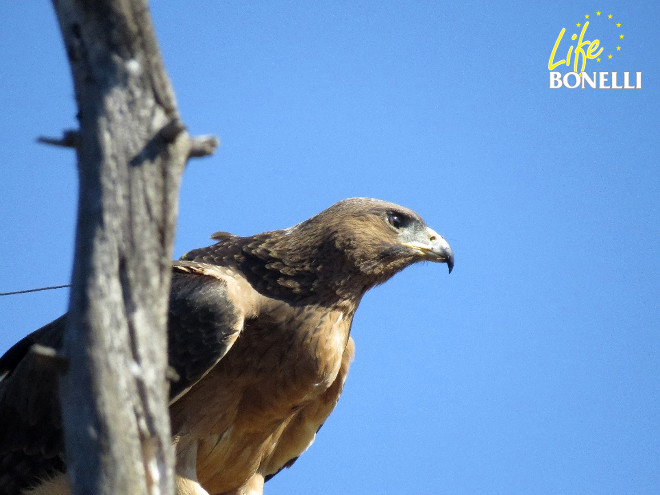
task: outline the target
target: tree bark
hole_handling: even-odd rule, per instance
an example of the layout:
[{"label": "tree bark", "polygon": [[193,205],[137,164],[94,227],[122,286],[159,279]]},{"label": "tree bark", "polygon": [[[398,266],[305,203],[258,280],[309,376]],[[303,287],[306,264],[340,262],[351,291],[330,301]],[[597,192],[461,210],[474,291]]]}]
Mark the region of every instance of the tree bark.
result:
[{"label": "tree bark", "polygon": [[77,150],[80,185],[75,254],[68,322],[62,353],[70,365],[59,381],[68,474],[73,494],[174,494],[173,457],[168,412],[166,319],[179,184],[185,162],[197,147],[179,120],[173,91],[163,65],[145,0],[53,0],[73,75],[80,128],[68,143]]}]

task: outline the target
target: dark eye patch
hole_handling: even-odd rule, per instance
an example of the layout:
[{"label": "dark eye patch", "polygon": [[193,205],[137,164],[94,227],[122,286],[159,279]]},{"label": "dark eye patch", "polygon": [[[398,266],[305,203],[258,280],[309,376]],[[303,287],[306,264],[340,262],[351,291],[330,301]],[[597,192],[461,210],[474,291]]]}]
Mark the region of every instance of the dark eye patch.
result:
[{"label": "dark eye patch", "polygon": [[396,212],[388,212],[387,217],[388,223],[397,230],[406,227],[410,222],[410,218],[403,214]]}]

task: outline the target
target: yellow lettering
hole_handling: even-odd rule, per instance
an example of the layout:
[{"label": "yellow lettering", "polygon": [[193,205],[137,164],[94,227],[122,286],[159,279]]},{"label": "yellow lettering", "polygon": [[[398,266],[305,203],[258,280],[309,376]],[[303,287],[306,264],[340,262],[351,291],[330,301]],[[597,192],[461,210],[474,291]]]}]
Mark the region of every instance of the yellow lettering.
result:
[{"label": "yellow lettering", "polygon": [[[562,64],[570,66],[572,59],[574,72],[579,73],[584,72],[587,60],[597,58],[603,52],[603,48],[599,46],[599,40],[590,41],[584,38],[589,25],[588,20],[583,26],[578,39],[576,46],[570,45],[565,59],[555,62],[555,56],[566,30],[563,27],[556,40],[549,59],[548,67],[551,71]],[[575,40],[578,36],[574,34],[571,39]],[[578,66],[582,67],[578,70]]]},{"label": "yellow lettering", "polygon": [[[583,49],[583,46],[590,43],[589,41],[583,41],[584,35],[585,34],[589,24],[588,20],[583,26],[582,30],[579,37],[577,46],[576,46],[574,54],[574,72],[583,72],[585,68],[587,59],[586,54]],[[578,62],[582,55],[582,62],[581,69],[582,70],[578,71]]]},{"label": "yellow lettering", "polygon": [[594,55],[593,51],[598,49],[599,45],[599,40],[594,40],[590,45],[588,49],[587,50],[587,57],[591,59],[595,58],[599,56],[603,50],[602,46]]},{"label": "yellow lettering", "polygon": [[566,60],[566,65],[569,66],[570,64],[571,55],[574,47],[571,45],[567,53]]},{"label": "yellow lettering", "polygon": [[563,63],[568,63],[568,56],[566,60],[561,60],[555,63],[554,61],[554,57],[557,49],[565,32],[565,28],[562,29],[555,43],[549,59],[548,67],[551,71],[555,68]]}]

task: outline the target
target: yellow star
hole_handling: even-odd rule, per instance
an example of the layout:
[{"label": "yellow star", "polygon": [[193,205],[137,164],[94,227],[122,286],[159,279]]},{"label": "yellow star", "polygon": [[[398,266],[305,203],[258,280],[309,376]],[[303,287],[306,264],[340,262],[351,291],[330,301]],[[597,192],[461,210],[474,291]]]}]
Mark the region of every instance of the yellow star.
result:
[{"label": "yellow star", "polygon": [[617,23],[616,26],[619,27],[622,25],[619,23]]},{"label": "yellow star", "polygon": [[576,26],[579,27],[582,25],[579,23],[577,23]]},{"label": "yellow star", "polygon": [[599,58],[596,59],[598,63],[599,62],[602,60]]},{"label": "yellow star", "polygon": [[595,14],[598,16],[602,15],[601,14],[601,12],[599,11]]},{"label": "yellow star", "polygon": [[609,17],[607,18],[610,18],[611,20],[612,16],[611,14],[607,16]]},{"label": "yellow star", "polygon": [[624,37],[624,35],[620,35],[620,38],[623,39]]},{"label": "yellow star", "polygon": [[589,15],[585,15],[585,18],[588,19],[589,17]]},{"label": "yellow star", "polygon": [[620,51],[621,47],[619,46],[617,46],[617,51]]},{"label": "yellow star", "polygon": [[612,57],[611,53],[609,56],[608,54],[608,58],[611,59]]}]

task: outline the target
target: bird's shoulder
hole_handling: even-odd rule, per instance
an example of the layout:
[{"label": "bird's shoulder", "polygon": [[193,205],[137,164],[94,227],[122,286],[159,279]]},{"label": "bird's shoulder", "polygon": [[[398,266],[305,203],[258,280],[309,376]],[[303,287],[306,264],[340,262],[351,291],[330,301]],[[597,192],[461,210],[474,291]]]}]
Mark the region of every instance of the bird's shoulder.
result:
[{"label": "bird's shoulder", "polygon": [[224,307],[231,308],[239,317],[248,318],[255,317],[267,299],[260,295],[248,280],[240,269],[231,265],[222,265],[200,261],[177,260],[173,264],[172,294],[177,296],[183,291],[196,290],[198,295],[205,294],[207,297],[198,300],[200,304],[204,302],[215,307]]},{"label": "bird's shoulder", "polygon": [[173,403],[209,372],[229,351],[243,330],[247,319],[255,318],[261,310],[263,296],[253,289],[240,271],[232,267],[202,262],[181,260],[173,262],[173,272],[168,315],[168,355],[169,363],[178,376],[171,386],[170,396]]}]

